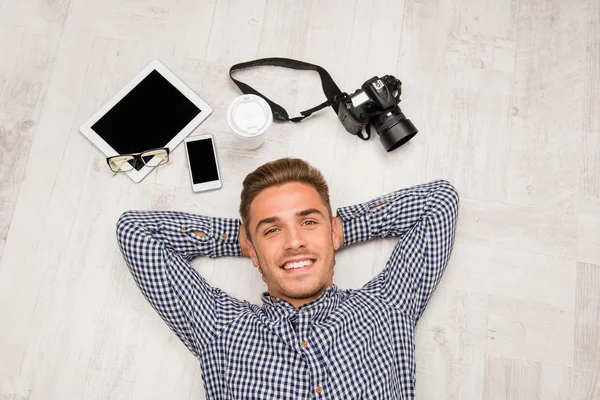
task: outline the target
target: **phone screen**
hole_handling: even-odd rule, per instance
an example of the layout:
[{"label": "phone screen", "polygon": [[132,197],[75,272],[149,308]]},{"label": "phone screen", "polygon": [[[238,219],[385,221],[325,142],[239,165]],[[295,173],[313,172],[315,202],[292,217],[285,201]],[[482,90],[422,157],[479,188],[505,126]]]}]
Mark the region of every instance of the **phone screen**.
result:
[{"label": "phone screen", "polygon": [[198,184],[219,180],[216,156],[213,147],[212,139],[207,138],[201,140],[186,142],[190,165],[193,183]]}]

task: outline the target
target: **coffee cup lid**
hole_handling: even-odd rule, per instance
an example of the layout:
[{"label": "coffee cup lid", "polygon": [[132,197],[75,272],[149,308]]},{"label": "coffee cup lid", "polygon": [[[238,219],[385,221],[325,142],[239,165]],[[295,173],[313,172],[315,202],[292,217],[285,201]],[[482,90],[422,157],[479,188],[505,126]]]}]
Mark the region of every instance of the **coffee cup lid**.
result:
[{"label": "coffee cup lid", "polygon": [[229,124],[232,130],[237,134],[244,137],[251,137],[258,136],[265,132],[271,124],[273,119],[271,108],[267,102],[262,98],[255,95],[250,94],[243,95],[235,99],[228,107],[227,118]]}]

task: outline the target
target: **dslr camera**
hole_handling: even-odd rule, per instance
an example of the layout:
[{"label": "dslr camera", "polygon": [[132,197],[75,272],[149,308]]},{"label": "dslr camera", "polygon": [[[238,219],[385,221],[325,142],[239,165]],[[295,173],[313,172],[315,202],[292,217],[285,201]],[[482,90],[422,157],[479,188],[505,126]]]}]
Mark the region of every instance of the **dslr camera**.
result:
[{"label": "dslr camera", "polygon": [[386,75],[381,78],[376,76],[366,81],[360,88],[350,95],[343,93],[338,96],[339,103],[338,112],[338,117],[348,132],[359,137],[364,140],[368,140],[371,136],[370,129],[371,125],[375,128],[381,143],[389,153],[407,142],[419,132],[411,121],[405,117],[399,106],[402,82],[392,75]]}]

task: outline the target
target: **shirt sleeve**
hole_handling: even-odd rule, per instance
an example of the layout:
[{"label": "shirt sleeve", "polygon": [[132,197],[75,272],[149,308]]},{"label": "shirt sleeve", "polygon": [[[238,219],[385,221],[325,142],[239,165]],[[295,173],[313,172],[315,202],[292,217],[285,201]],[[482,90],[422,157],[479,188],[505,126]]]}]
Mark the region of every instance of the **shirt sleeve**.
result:
[{"label": "shirt sleeve", "polygon": [[[121,216],[117,224],[117,238],[120,249],[136,283],[145,297],[160,315],[172,331],[176,334],[195,356],[199,357],[203,349],[242,311],[246,303],[231,297],[221,290],[210,286],[202,276],[188,262],[196,256],[205,256],[213,258],[219,256],[242,256],[238,238],[240,223],[238,219],[214,218],[178,212],[129,211]],[[195,230],[204,232],[206,236],[202,237],[192,232]]]},{"label": "shirt sleeve", "polygon": [[459,197],[454,187],[448,181],[441,180],[396,191],[361,204],[338,209],[338,214],[343,220],[344,244],[348,245],[378,237],[400,237],[382,272],[364,287],[374,287],[383,300],[410,315],[416,320],[420,317],[439,281],[446,267],[453,247],[459,203]]}]

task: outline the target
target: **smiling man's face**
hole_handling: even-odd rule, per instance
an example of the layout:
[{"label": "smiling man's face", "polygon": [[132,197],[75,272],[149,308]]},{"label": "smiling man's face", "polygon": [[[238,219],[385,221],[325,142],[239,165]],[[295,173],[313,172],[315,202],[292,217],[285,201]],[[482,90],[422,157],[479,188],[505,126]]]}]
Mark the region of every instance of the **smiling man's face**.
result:
[{"label": "smiling man's face", "polygon": [[336,226],[329,217],[327,209],[316,190],[310,185],[298,182],[292,182],[266,189],[259,193],[251,203],[249,222],[252,242],[246,241],[254,266],[260,266],[270,294],[286,300],[297,307],[318,297],[325,289],[333,284],[333,279],[335,260],[335,251],[338,247],[339,233]]}]

